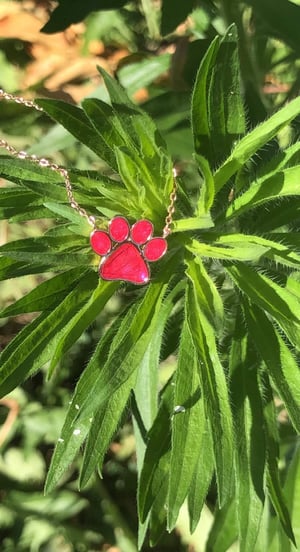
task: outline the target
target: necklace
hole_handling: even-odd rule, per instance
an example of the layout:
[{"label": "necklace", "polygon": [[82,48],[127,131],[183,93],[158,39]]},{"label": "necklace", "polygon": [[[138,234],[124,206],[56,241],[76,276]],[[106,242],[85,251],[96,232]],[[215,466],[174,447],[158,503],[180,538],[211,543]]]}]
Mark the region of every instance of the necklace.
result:
[{"label": "necklace", "polygon": [[[170,235],[175,207],[177,184],[177,172],[173,166],[173,187],[169,200],[162,236],[155,236],[152,222],[147,219],[140,219],[131,226],[125,216],[117,215],[109,221],[107,230],[97,229],[95,217],[89,214],[77,201],[74,196],[73,189],[68,170],[45,158],[41,158],[16,149],[4,139],[0,139],[0,147],[4,148],[9,154],[17,158],[28,160],[43,168],[48,168],[61,176],[64,182],[68,201],[71,207],[93,227],[90,236],[90,244],[93,251],[101,257],[99,268],[100,279],[112,281],[117,280],[132,283],[137,285],[149,283],[151,276],[149,263],[157,261],[163,257],[167,251],[168,246],[166,238]],[[44,110],[32,101],[6,92],[0,88],[0,99],[11,101],[44,113]]]}]

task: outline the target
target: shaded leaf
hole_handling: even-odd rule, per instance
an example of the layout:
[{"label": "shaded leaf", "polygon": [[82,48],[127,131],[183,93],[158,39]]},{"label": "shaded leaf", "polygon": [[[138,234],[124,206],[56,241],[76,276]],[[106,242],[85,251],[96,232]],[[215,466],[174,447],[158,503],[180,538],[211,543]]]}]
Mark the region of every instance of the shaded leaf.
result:
[{"label": "shaded leaf", "polygon": [[280,478],[279,465],[279,438],[277,417],[274,398],[270,383],[266,372],[262,372],[261,377],[263,396],[264,416],[266,429],[267,457],[268,474],[267,483],[269,494],[275,511],[288,538],[296,545],[289,513],[284,495]]},{"label": "shaded leaf", "polygon": [[258,307],[245,301],[244,306],[247,322],[250,334],[255,345],[266,365],[273,382],[279,395],[283,401],[296,431],[300,431],[300,377],[299,368],[295,358],[285,342],[276,330],[265,313]]},{"label": "shaded leaf", "polygon": [[82,269],[75,268],[58,275],[44,282],[43,282],[22,298],[0,311],[0,317],[13,316],[17,315],[17,314],[49,310],[53,305],[57,305],[67,294],[74,286],[78,280],[82,278]]},{"label": "shaded leaf", "polygon": [[196,153],[206,158],[214,169],[230,151],[234,142],[240,134],[245,133],[245,116],[241,94],[241,88],[237,47],[236,41],[237,37],[235,27],[231,26],[223,39],[216,38],[211,44],[200,65],[194,88],[192,100],[192,126]]},{"label": "shaded leaf", "polygon": [[250,185],[249,189],[240,196],[234,200],[227,210],[226,214],[226,218],[230,219],[271,200],[276,200],[280,197],[291,196],[295,196],[299,195],[299,165],[288,168],[273,175],[258,180]]},{"label": "shaded leaf", "polygon": [[252,302],[270,314],[275,319],[286,334],[290,341],[297,347],[299,346],[300,334],[299,302],[294,295],[274,282],[269,278],[257,272],[249,266],[238,262],[233,266],[227,267],[226,269],[240,290],[244,292]]}]

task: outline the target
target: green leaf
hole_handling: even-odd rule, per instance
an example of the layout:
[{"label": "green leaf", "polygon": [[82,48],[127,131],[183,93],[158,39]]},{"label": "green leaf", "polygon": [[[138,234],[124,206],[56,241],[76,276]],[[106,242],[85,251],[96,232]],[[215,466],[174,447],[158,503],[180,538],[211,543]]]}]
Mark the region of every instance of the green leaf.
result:
[{"label": "green leaf", "polygon": [[60,335],[69,319],[74,315],[90,294],[90,290],[95,286],[98,278],[95,273],[87,272],[84,276],[68,295],[50,312],[43,313],[29,325],[25,326],[23,330],[16,336],[4,350],[1,356],[0,383],[0,395],[4,396],[45,364],[51,358]]},{"label": "green leaf", "polygon": [[236,512],[237,507],[234,499],[228,502],[222,509],[216,509],[214,517],[214,522],[210,532],[207,544],[207,549],[212,552],[227,552],[238,537],[238,528]]},{"label": "green leaf", "polygon": [[174,232],[184,232],[193,230],[204,229],[210,228],[214,226],[214,224],[209,214],[205,215],[202,215],[198,217],[185,218],[173,221],[173,225],[172,230]]},{"label": "green leaf", "polygon": [[86,219],[84,218],[69,205],[60,205],[56,203],[46,201],[45,205],[50,211],[56,215],[65,219],[76,225],[77,229],[77,233],[86,236],[88,235],[88,232],[91,232],[91,228],[88,223]]},{"label": "green leaf", "polygon": [[208,212],[212,206],[214,199],[215,192],[214,185],[214,181],[212,173],[207,160],[203,156],[195,154],[195,158],[198,164],[200,171],[203,176],[203,181],[200,190],[199,198],[198,200],[196,214],[200,217]]},{"label": "green leaf", "polygon": [[201,442],[200,453],[197,462],[190,484],[190,488],[188,494],[188,509],[190,520],[190,532],[193,533],[195,531],[198,524],[213,475],[214,471],[214,459],[212,443],[212,438],[210,434],[207,419],[203,416],[204,428],[201,437]]},{"label": "green leaf", "polygon": [[[232,416],[229,401],[228,390],[224,370],[219,358],[216,343],[215,328],[212,324],[212,314],[208,314],[208,305],[214,305],[215,296],[214,286],[212,282],[209,290],[209,280],[199,270],[199,264],[197,260],[187,260],[187,273],[189,280],[187,299],[187,318],[194,345],[198,353],[200,378],[206,416],[208,417],[210,429],[212,433],[215,464],[220,504],[224,504],[231,494],[232,486],[233,437],[232,428]],[[217,303],[214,307],[217,320],[220,312],[220,307]],[[207,298],[203,296],[202,285],[208,289],[208,304]]]},{"label": "green leaf", "polygon": [[[259,228],[262,233],[267,232],[271,232],[276,229],[283,228],[281,226],[290,225],[291,221],[297,220],[299,218],[300,206],[293,196],[289,196],[277,206],[274,201],[271,209],[268,209],[268,204],[262,207],[261,212],[258,208],[255,213],[255,222],[252,218],[252,224],[255,224],[255,228]],[[248,218],[250,223],[249,217]]]},{"label": "green leaf", "polygon": [[111,398],[96,411],[91,423],[91,428],[89,432],[84,454],[79,484],[80,488],[85,487],[96,468],[101,469],[104,456],[109,446],[113,436],[120,422],[121,417],[129,398],[131,391],[135,384],[136,378],[136,372],[133,372],[131,376],[112,394]]},{"label": "green leaf", "polygon": [[[134,392],[136,404],[136,409],[134,409],[134,431],[136,443],[137,466],[138,472],[138,481],[140,479],[146,446],[146,442],[145,433],[149,430],[153,423],[157,413],[158,404],[157,406],[159,364],[163,335],[165,327],[169,319],[178,295],[184,288],[186,282],[180,281],[172,290],[168,295],[164,301],[158,321],[152,337],[138,371]],[[145,535],[150,518],[148,517],[143,524],[139,519],[139,534],[138,538],[139,548],[141,548],[144,541]]]},{"label": "green leaf", "polygon": [[[67,201],[62,179],[53,171],[46,167],[42,167],[28,160],[7,158],[4,156],[0,156],[0,176],[16,183],[19,185],[31,186],[31,191],[55,201]],[[57,184],[61,181],[61,185]]]},{"label": "green leaf", "polygon": [[283,401],[296,431],[300,432],[300,379],[299,368],[293,354],[278,332],[274,327],[265,313],[258,307],[255,304],[244,301],[244,307],[248,328],[254,344],[265,363],[274,384],[279,395]]},{"label": "green leaf", "polygon": [[83,108],[91,124],[105,145],[103,152],[105,156],[105,160],[111,160],[108,164],[114,168],[117,172],[117,166],[114,151],[115,147],[127,146],[127,139],[131,150],[135,149],[131,136],[125,132],[114,109],[103,101],[91,98],[83,101]]},{"label": "green leaf", "polygon": [[94,256],[90,250],[84,253],[78,252],[78,249],[88,248],[88,241],[86,237],[71,234],[62,236],[57,235],[49,236],[45,235],[41,237],[33,238],[29,238],[10,242],[0,247],[0,254],[4,253],[4,255],[11,258],[24,263],[42,264],[50,270],[62,270],[68,268],[82,266],[84,271],[92,261]]},{"label": "green leaf", "polygon": [[50,117],[59,123],[65,128],[81,143],[85,145],[114,169],[116,169],[116,165],[112,154],[106,143],[100,134],[95,128],[85,113],[82,109],[71,104],[56,100],[51,100],[39,99],[37,103],[41,106]]},{"label": "green leaf", "polygon": [[231,150],[233,144],[239,135],[245,133],[245,116],[242,99],[237,46],[237,35],[234,25],[227,32],[223,39],[217,38],[212,42],[200,65],[194,88],[192,100],[192,128],[196,153],[206,158],[212,167],[216,167]]},{"label": "green leaf", "polygon": [[[279,263],[299,270],[300,264],[300,256],[293,251],[298,245],[298,237],[297,233],[293,241],[292,233],[269,234],[275,241],[254,235],[238,234],[220,234],[206,233],[205,237],[208,242],[212,241],[214,244],[201,242],[194,240],[191,241],[190,249],[195,254],[205,257],[218,258],[226,260],[253,261],[259,261],[264,258],[268,259],[277,264]],[[284,241],[291,242],[291,246],[285,245]]]},{"label": "green leaf", "polygon": [[206,243],[192,240],[191,245],[189,247],[190,251],[195,255],[206,258],[221,259],[226,260],[257,261],[266,253],[267,248],[259,244],[255,244],[251,239],[252,235],[247,242],[247,237],[243,235],[240,235],[240,243],[234,241],[235,236],[232,234],[232,241],[230,244],[230,235],[228,238],[228,243],[224,246],[221,245],[225,240],[227,236],[220,236],[220,240],[217,239],[215,244]]},{"label": "green leaf", "polygon": [[155,81],[159,76],[168,71],[171,61],[171,55],[168,53],[157,55],[145,58],[136,62],[132,60],[131,63],[126,64],[118,70],[118,77],[121,84],[126,90],[128,95],[131,96],[142,88],[146,87]]},{"label": "green leaf", "polygon": [[114,109],[127,140],[127,147],[133,142],[148,171],[150,177],[155,178],[155,184],[157,188],[163,190],[165,195],[171,192],[173,184],[171,160],[167,154],[165,142],[156,127],[152,119],[143,111],[131,102],[123,88],[102,69],[99,66],[99,70],[103,78],[111,99],[112,105]]},{"label": "green leaf", "polygon": [[46,311],[61,302],[82,276],[82,269],[75,268],[58,275],[44,282],[43,282],[26,295],[11,305],[0,311],[0,317],[13,316],[23,313],[27,313],[41,311]]},{"label": "green leaf", "polygon": [[[207,272],[203,263],[200,258],[194,258],[188,265],[188,269],[187,274],[193,282],[193,286],[197,295],[197,303],[201,304],[201,311],[208,320],[210,324],[214,326],[216,330],[221,330],[223,326],[224,313],[222,300],[213,281]],[[186,250],[191,251],[193,250],[189,245]]]},{"label": "green leaf", "polygon": [[[154,330],[157,319],[160,315],[160,311],[162,299],[166,290],[166,284],[152,283],[149,287],[144,297],[139,309],[130,325],[125,329],[121,340],[114,345],[114,342],[107,360],[102,361],[103,368],[99,372],[99,359],[94,357],[89,370],[94,373],[94,383],[92,388],[84,384],[78,391],[78,395],[79,403],[85,406],[87,411],[92,415],[94,410],[94,403],[100,405],[102,401],[107,400],[118,387],[131,376],[131,373],[135,371],[141,362],[149,343]],[[122,364],[118,363],[120,358],[122,358]]]},{"label": "green leaf", "polygon": [[159,38],[158,14],[158,10],[154,8],[154,6],[151,0],[141,0],[141,4],[142,10],[144,13],[145,19],[147,24],[148,32],[149,37],[154,40]]},{"label": "green leaf", "polygon": [[299,141],[282,150],[278,151],[268,162],[259,167],[257,173],[257,179],[262,180],[264,176],[264,178],[270,177],[283,170],[287,168],[292,166],[299,165],[300,161],[300,146]]},{"label": "green leaf", "polygon": [[300,339],[300,333],[299,302],[294,295],[271,280],[267,277],[257,272],[251,267],[238,262],[234,266],[226,267],[226,269],[238,288],[247,295],[250,301],[270,314],[275,319],[286,334],[288,338],[295,347],[299,347]]},{"label": "green leaf", "polygon": [[83,332],[95,319],[104,307],[107,302],[111,297],[120,284],[116,282],[108,282],[100,280],[96,289],[92,293],[90,298],[74,316],[70,320],[65,326],[60,338],[53,353],[49,370],[48,377],[50,377],[59,360],[77,340]]},{"label": "green leaf", "polygon": [[175,525],[180,509],[188,493],[190,485],[203,442],[201,438],[205,427],[205,420],[203,402],[200,397],[198,366],[198,358],[186,320],[183,325],[179,350],[177,367],[175,375],[174,398],[174,405],[171,428],[172,434],[169,489],[167,514],[168,522],[168,530],[172,530]]},{"label": "green leaf", "polygon": [[236,321],[236,330],[231,344],[230,361],[231,394],[236,437],[235,462],[237,514],[238,520],[241,552],[252,552],[257,539],[264,506],[264,481],[266,458],[266,446],[263,425],[263,411],[255,367],[257,368],[256,358],[249,346],[240,312]]},{"label": "green leaf", "polygon": [[[73,430],[78,429],[82,434],[84,440],[91,426],[91,421],[100,408],[104,408],[107,403],[124,383],[126,391],[133,385],[132,381],[148,347],[156,327],[160,314],[161,304],[168,285],[158,282],[150,284],[142,300],[134,304],[119,331],[111,343],[110,349],[108,352],[107,340],[110,344],[110,334],[99,344],[92,358],[77,384],[73,399],[62,431],[63,447],[58,443],[54,453],[46,484],[47,493],[54,488],[62,474],[67,468],[69,463],[74,457],[82,441],[78,439],[78,448]],[[163,269],[166,276],[173,272],[173,265],[176,259]],[[125,385],[130,379],[130,385]],[[79,404],[79,409],[75,406]]]},{"label": "green leaf", "polygon": [[299,195],[299,175],[300,165],[295,165],[297,166],[288,168],[266,178],[262,178],[251,184],[248,190],[233,201],[227,210],[226,217],[229,221],[232,217],[236,217],[254,208],[271,200],[277,200],[281,197],[291,196],[295,196]]},{"label": "green leaf", "polygon": [[242,168],[249,159],[261,148],[275,136],[280,130],[294,119],[300,112],[300,98],[296,98],[287,104],[276,113],[264,122],[259,125],[239,141],[232,151],[230,155],[222,165],[217,170],[215,174],[215,184],[217,193],[238,170]]},{"label": "green leaf", "polygon": [[[45,493],[52,491],[62,476],[74,459],[79,449],[94,425],[97,426],[93,429],[94,435],[96,430],[100,415],[105,413],[109,414],[108,406],[110,398],[91,413],[85,416],[84,406],[79,401],[81,397],[80,392],[82,387],[86,382],[92,387],[94,374],[92,362],[95,358],[99,358],[107,356],[117,326],[119,330],[120,319],[117,319],[105,334],[99,343],[90,362],[81,377],[77,385],[71,402],[57,443],[52,457],[50,466],[45,484]],[[87,455],[86,462],[82,466],[81,484],[84,486],[95,466],[95,464],[90,465],[91,458]],[[112,427],[107,425],[107,421],[116,422],[114,416],[105,419],[107,431]],[[80,420],[77,419],[79,410],[81,414]],[[123,322],[129,322],[127,315]],[[128,314],[134,313],[134,308]]]},{"label": "green leaf", "polygon": [[[284,493],[286,497],[287,503],[291,516],[294,533],[296,538],[297,546],[299,546],[300,525],[299,521],[300,517],[300,448],[296,444],[294,451],[291,463],[290,463],[284,487]],[[291,550],[291,543],[289,542],[285,549]]]},{"label": "green leaf", "polygon": [[7,279],[17,278],[17,277],[29,274],[33,274],[42,273],[47,270],[47,264],[43,264],[23,263],[12,259],[4,256],[0,256],[0,281]]},{"label": "green leaf", "polygon": [[54,249],[57,251],[64,251],[69,250],[74,247],[81,247],[87,245],[87,239],[80,236],[76,236],[72,234],[66,235],[62,236],[55,235],[51,236],[46,235],[34,238],[27,238],[9,242],[1,246],[0,251],[6,254],[14,252],[23,251],[29,253],[47,253]]},{"label": "green leaf", "polygon": [[22,189],[14,187],[14,188],[7,187],[5,188],[0,188],[0,219],[9,219],[14,216],[18,214],[23,213],[25,209],[33,210],[34,206],[40,206],[42,203],[41,199],[35,194],[27,190]]},{"label": "green leaf", "polygon": [[277,414],[275,407],[275,402],[271,386],[266,371],[259,375],[262,383],[262,391],[266,432],[268,473],[267,482],[268,490],[272,503],[274,509],[288,538],[296,545],[289,513],[284,496],[280,479],[279,466],[279,441]]},{"label": "green leaf", "polygon": [[171,418],[173,411],[173,390],[169,380],[167,387],[163,393],[157,416],[148,434],[148,438],[140,480],[138,499],[138,505],[139,515],[142,521],[145,520],[151,508],[154,508],[154,520],[156,517],[156,525],[161,526],[166,517],[166,510],[161,508],[155,508],[155,504],[161,506],[161,495],[167,500],[167,494],[169,475],[170,450],[171,446]]}]

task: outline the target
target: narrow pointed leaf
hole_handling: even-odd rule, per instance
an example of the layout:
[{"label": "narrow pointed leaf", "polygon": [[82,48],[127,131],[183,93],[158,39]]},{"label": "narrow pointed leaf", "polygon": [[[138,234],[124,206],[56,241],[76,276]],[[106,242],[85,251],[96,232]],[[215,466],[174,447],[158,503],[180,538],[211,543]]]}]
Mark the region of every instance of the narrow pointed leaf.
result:
[{"label": "narrow pointed leaf", "polygon": [[188,509],[190,520],[190,532],[193,533],[195,531],[198,524],[209,488],[213,477],[214,469],[214,459],[212,443],[212,439],[209,430],[207,420],[203,414],[203,420],[204,428],[201,436],[197,437],[201,439],[200,451],[195,469],[191,481],[188,496]]},{"label": "narrow pointed leaf", "polygon": [[202,215],[198,217],[185,218],[178,220],[173,220],[173,232],[182,232],[201,229],[208,228],[213,228],[214,224],[210,215],[208,214],[206,215]]},{"label": "narrow pointed leaf", "polygon": [[285,533],[291,541],[296,546],[295,538],[293,532],[290,516],[284,495],[280,479],[279,464],[279,439],[277,415],[275,407],[275,401],[269,379],[264,371],[260,377],[262,384],[263,397],[264,415],[266,431],[266,438],[268,454],[267,459],[268,470],[267,477],[267,484],[270,497],[274,509]]},{"label": "narrow pointed leaf", "polygon": [[237,47],[237,37],[235,27],[231,26],[222,40],[218,38],[213,41],[202,61],[196,79],[192,101],[192,127],[196,152],[206,158],[214,169],[230,151],[234,142],[240,134],[245,133],[245,116],[241,93],[241,88]]},{"label": "narrow pointed leaf", "polygon": [[236,511],[236,502],[233,498],[220,510],[215,510],[214,523],[211,529],[207,543],[207,549],[213,552],[227,552],[238,537],[238,527]]},{"label": "narrow pointed leaf", "polygon": [[[81,376],[76,388],[66,415],[59,439],[56,445],[52,458],[45,485],[45,492],[47,493],[53,490],[66,470],[77,454],[80,447],[95,423],[94,433],[97,429],[98,419],[106,410],[110,397],[91,412],[86,413],[84,404],[80,402],[82,395],[81,390],[83,386],[92,387],[96,372],[94,361],[100,359],[104,362],[109,352],[109,348],[114,340],[117,341],[125,325],[133,319],[136,309],[132,308],[124,316],[121,325],[119,316],[104,335],[98,344],[90,362]],[[90,476],[89,470],[90,466],[88,457],[85,464],[82,466],[81,483],[83,486]],[[100,362],[98,362],[97,370],[99,371]],[[78,420],[78,412],[80,411],[80,420]],[[94,468],[95,464],[91,466],[91,472]]]},{"label": "narrow pointed leaf", "polygon": [[37,263],[27,263],[16,261],[10,258],[3,255],[4,256],[0,256],[0,281],[6,280],[29,274],[37,274],[45,272],[48,268],[46,262],[45,264]]},{"label": "narrow pointed leaf", "polygon": [[[300,526],[299,520],[300,518],[300,450],[299,446],[295,446],[291,463],[290,463],[284,487],[284,493],[286,497],[287,504],[290,512],[293,527],[297,545],[299,548]],[[285,539],[282,539],[281,545],[283,550],[283,546],[285,546],[287,550],[291,550],[292,546],[290,541],[286,542],[287,539],[284,534]]]},{"label": "narrow pointed leaf", "polygon": [[198,198],[196,214],[200,217],[208,212],[212,206],[214,199],[215,194],[213,174],[212,173],[208,161],[203,156],[195,154],[195,158],[198,164],[200,172],[202,173],[203,178],[203,182],[200,189],[199,200]]},{"label": "narrow pointed leaf", "polygon": [[255,345],[266,365],[278,393],[285,405],[296,431],[300,432],[300,377],[299,368],[292,352],[274,327],[265,313],[253,303],[244,302],[244,307],[249,331]]},{"label": "narrow pointed leaf", "polygon": [[[209,282],[197,269],[197,263],[194,259],[188,262],[187,274],[189,278],[187,312],[189,327],[199,359],[199,371],[206,415],[208,418],[213,437],[213,444],[215,464],[220,504],[224,504],[231,494],[232,484],[233,438],[232,427],[232,418],[229,400],[227,384],[223,367],[219,359],[216,342],[215,329],[210,320],[206,317],[207,311],[207,303],[203,296],[202,283],[205,289]],[[214,296],[211,286],[210,297]]]},{"label": "narrow pointed leaf", "polygon": [[293,240],[291,233],[271,234],[269,239],[258,236],[236,233],[238,234],[206,234],[207,243],[192,240],[190,247],[194,254],[198,254],[202,257],[207,257],[232,260],[249,261],[258,261],[265,258],[277,264],[279,263],[299,270],[300,266],[300,255],[295,252],[299,240],[298,236]]},{"label": "narrow pointed leaf", "polygon": [[95,319],[118,287],[118,283],[114,282],[110,282],[100,281],[96,289],[92,291],[91,296],[87,302],[82,307],[70,320],[66,325],[64,331],[61,336],[54,351],[49,369],[48,377],[50,377],[59,360],[77,340],[83,332]]},{"label": "narrow pointed leaf", "polygon": [[10,343],[6,348],[1,355],[0,384],[0,394],[2,396],[8,393],[28,377],[43,366],[52,356],[53,351],[59,339],[60,334],[63,330],[65,325],[70,318],[86,300],[97,281],[97,275],[93,273],[88,273],[84,277],[65,298],[50,312],[43,313],[36,319],[22,330]]},{"label": "narrow pointed leaf", "polygon": [[267,143],[285,126],[300,114],[300,98],[296,98],[287,104],[276,113],[241,139],[233,149],[230,155],[222,165],[218,169],[215,174],[215,181],[216,191],[219,191],[230,178],[261,148]]},{"label": "narrow pointed leaf", "polygon": [[115,160],[110,148],[108,148],[106,143],[99,133],[94,127],[85,113],[82,109],[71,104],[56,100],[51,100],[39,99],[38,102],[40,106],[44,109],[49,116],[64,127],[78,140],[89,148],[114,169],[116,168]]},{"label": "narrow pointed leaf", "polygon": [[198,366],[198,358],[186,320],[185,320],[182,331],[175,378],[174,395],[174,412],[172,418],[172,435],[169,488],[167,517],[169,531],[174,528],[180,509],[188,493],[191,481],[199,455],[200,449],[203,445],[202,436],[205,425],[205,419],[202,401],[200,394]]},{"label": "narrow pointed leaf", "polygon": [[[60,437],[64,440],[64,447],[56,447],[47,480],[46,487],[47,492],[51,491],[57,483],[61,475],[61,470],[66,471],[72,450],[73,458],[77,451],[73,437],[73,430],[77,428],[85,428],[91,424],[91,420],[99,409],[105,406],[121,386],[130,380],[135,379],[135,375],[148,347],[156,327],[157,321],[160,316],[161,304],[168,285],[157,282],[150,285],[145,295],[140,302],[136,302],[130,310],[127,317],[112,341],[110,331],[100,343],[87,367],[83,373],[76,387],[73,399]],[[69,450],[70,439],[73,443]],[[168,268],[172,271],[172,262]],[[79,410],[75,408],[76,404],[80,406]]]},{"label": "narrow pointed leaf", "polygon": [[[146,434],[150,429],[156,416],[158,407],[157,401],[158,391],[159,359],[160,361],[161,347],[164,330],[179,293],[184,289],[185,282],[180,282],[173,289],[165,299],[161,309],[161,313],[152,337],[138,371],[134,391],[136,406],[136,410],[134,410],[134,418],[133,422],[136,445],[138,480],[138,490],[140,483],[140,479],[146,447]],[[141,549],[145,538],[148,525],[150,521],[150,516],[148,515],[144,523],[139,519],[138,542]]]},{"label": "narrow pointed leaf", "polygon": [[237,262],[235,266],[227,267],[227,270],[235,283],[248,297],[252,301],[258,306],[270,314],[279,324],[291,342],[295,347],[299,347],[300,339],[300,317],[299,302],[294,295],[265,276],[256,272],[252,267]]},{"label": "narrow pointed leaf", "polygon": [[0,312],[0,318],[8,316],[14,316],[22,313],[26,313],[50,310],[53,305],[61,302],[78,280],[82,278],[82,269],[75,268],[58,275],[44,282],[43,282],[26,295],[11,305],[7,307]]},{"label": "narrow pointed leaf", "polygon": [[278,200],[279,197],[294,196],[299,195],[299,174],[300,166],[296,165],[295,167],[291,167],[278,172],[275,174],[258,180],[251,184],[248,190],[234,200],[227,210],[226,217],[229,220],[234,217],[235,217],[271,200]]},{"label": "narrow pointed leaf", "polygon": [[128,401],[131,391],[135,384],[136,376],[136,372],[133,372],[131,376],[112,394],[111,398],[96,411],[93,420],[91,417],[91,427],[89,432],[84,454],[79,484],[80,488],[85,487],[96,469],[101,470],[104,456],[108,449],[113,436],[120,422],[124,410]]},{"label": "narrow pointed leaf", "polygon": [[232,341],[230,360],[231,392],[236,435],[235,464],[236,483],[237,515],[239,528],[240,552],[252,552],[257,539],[262,516],[265,497],[264,492],[264,481],[266,458],[266,446],[263,428],[263,410],[257,380],[257,373],[252,369],[250,373],[249,366],[254,367],[256,359],[249,347],[241,316],[237,316],[235,336]]},{"label": "narrow pointed leaf", "polygon": [[163,190],[165,196],[171,192],[173,183],[172,174],[172,166],[170,158],[166,151],[166,145],[164,140],[157,129],[151,117],[130,101],[124,89],[120,86],[116,80],[111,78],[100,66],[99,70],[103,78],[111,99],[112,105],[115,110],[120,123],[127,137],[128,144],[132,140],[136,146],[138,152],[148,170],[150,175],[155,178],[157,188]]},{"label": "narrow pointed leaf", "polygon": [[[170,381],[163,394],[157,416],[149,432],[147,445],[145,453],[143,466],[140,478],[140,482],[138,500],[138,507],[141,520],[145,520],[150,510],[154,505],[155,500],[160,501],[157,497],[162,494],[165,500],[167,499],[167,494],[169,474],[169,466],[171,442],[171,418],[173,411],[173,390]],[[160,508],[156,515],[162,515],[165,520],[167,513]]]}]

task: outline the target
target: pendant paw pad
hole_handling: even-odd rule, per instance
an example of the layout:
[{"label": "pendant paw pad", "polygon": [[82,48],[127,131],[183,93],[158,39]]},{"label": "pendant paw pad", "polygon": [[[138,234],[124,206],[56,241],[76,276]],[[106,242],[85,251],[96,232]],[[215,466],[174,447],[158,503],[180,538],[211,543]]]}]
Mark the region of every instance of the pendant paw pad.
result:
[{"label": "pendant paw pad", "polygon": [[102,279],[107,280],[119,280],[137,284],[145,284],[149,282],[150,278],[150,270],[148,262],[153,262],[158,260],[167,252],[167,243],[165,239],[161,237],[152,237],[154,229],[152,223],[146,219],[138,220],[131,228],[126,218],[120,216],[116,216],[110,221],[108,232],[96,230],[92,233],[90,239],[92,248],[98,255],[102,256],[99,268],[99,274]]}]

